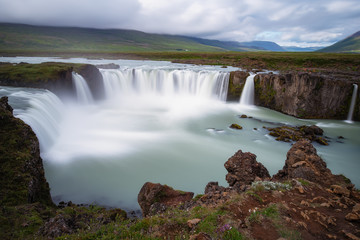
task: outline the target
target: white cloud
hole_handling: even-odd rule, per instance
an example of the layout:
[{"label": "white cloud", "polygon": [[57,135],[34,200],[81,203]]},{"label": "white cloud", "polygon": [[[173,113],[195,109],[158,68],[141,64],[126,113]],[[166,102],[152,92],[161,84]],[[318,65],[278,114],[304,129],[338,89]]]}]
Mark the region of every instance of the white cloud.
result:
[{"label": "white cloud", "polygon": [[299,0],[206,0],[95,0],[0,0],[0,21],[44,25],[93,27],[100,28],[121,28],[134,29],[149,32],[188,35],[214,39],[243,41],[258,40],[267,40],[281,43],[322,44],[336,41],[359,30],[360,14],[360,5],[357,0]]}]

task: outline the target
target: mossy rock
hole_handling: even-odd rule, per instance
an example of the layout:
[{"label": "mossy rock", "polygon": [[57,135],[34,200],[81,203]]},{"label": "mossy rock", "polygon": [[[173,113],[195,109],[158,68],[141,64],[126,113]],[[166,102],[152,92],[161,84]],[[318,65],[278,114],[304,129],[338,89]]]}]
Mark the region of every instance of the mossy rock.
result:
[{"label": "mossy rock", "polygon": [[240,130],[244,129],[243,128],[243,127],[237,124],[232,124],[231,123],[230,128]]}]

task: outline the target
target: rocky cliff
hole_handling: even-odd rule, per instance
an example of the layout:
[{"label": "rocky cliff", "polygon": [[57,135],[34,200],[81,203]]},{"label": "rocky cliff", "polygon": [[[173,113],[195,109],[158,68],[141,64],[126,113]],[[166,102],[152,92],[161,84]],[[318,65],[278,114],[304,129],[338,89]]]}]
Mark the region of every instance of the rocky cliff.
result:
[{"label": "rocky cliff", "polygon": [[41,202],[46,205],[53,205],[49,190],[49,186],[45,178],[42,160],[40,156],[39,144],[35,134],[30,127],[21,120],[13,117],[11,106],[7,102],[7,97],[0,98],[0,155],[1,159],[0,164],[0,206],[11,205],[17,205],[27,203]]},{"label": "rocky cliff", "polygon": [[48,62],[47,63],[35,64],[22,63],[16,64],[4,63],[0,64],[0,86],[26,87],[47,89],[60,96],[67,95],[74,95],[75,91],[72,79],[72,72],[77,72],[85,78],[96,100],[104,96],[104,89],[101,72],[94,66],[89,64],[60,63]]},{"label": "rocky cliff", "polygon": [[225,100],[234,102],[234,101],[238,102],[240,100],[240,96],[244,87],[246,80],[246,78],[250,75],[248,72],[242,71],[235,71],[230,73],[229,80],[228,90],[227,99]]},{"label": "rocky cliff", "polygon": [[[255,85],[255,105],[266,107],[289,115],[301,118],[342,119],[346,119],[350,106],[353,89],[354,80],[349,80],[337,79],[333,77],[308,73],[294,73],[284,74],[259,74],[254,77]],[[360,109],[359,105],[360,101],[358,96],[356,108],[354,114],[354,120],[360,120]]]}]

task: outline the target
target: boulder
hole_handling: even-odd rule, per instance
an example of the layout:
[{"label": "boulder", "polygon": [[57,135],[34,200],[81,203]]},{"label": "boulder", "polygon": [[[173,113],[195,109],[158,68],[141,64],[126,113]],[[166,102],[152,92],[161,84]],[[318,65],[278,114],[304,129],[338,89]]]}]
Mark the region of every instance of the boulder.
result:
[{"label": "boulder", "polygon": [[249,152],[243,152],[240,150],[234,154],[224,165],[228,172],[226,176],[227,181],[231,187],[239,188],[241,186],[245,185],[249,185],[257,178],[262,180],[271,178],[268,171],[262,164],[256,161],[256,155]]},{"label": "boulder", "polygon": [[220,186],[219,187],[218,182],[210,182],[206,185],[204,193],[207,194],[211,192],[222,192],[226,190],[226,188],[222,186]]},{"label": "boulder", "polygon": [[167,185],[163,185],[156,183],[146,182],[141,189],[138,195],[138,202],[141,208],[143,216],[155,214],[150,211],[151,207],[155,203],[163,208],[163,206],[175,206],[181,203],[192,200],[194,193],[192,192],[186,192],[175,190]]},{"label": "boulder", "polygon": [[[308,139],[301,139],[294,144],[288,152],[284,167],[277,174],[273,176],[273,179],[278,180],[286,180],[296,178],[300,178],[305,179],[309,181],[318,183],[325,186],[329,186],[335,184],[342,185],[341,189],[343,189],[348,193],[350,192],[345,188],[351,188],[352,186],[351,182],[347,184],[345,180],[341,175],[333,175],[331,171],[327,167],[326,163],[318,156],[316,150]],[[340,190],[340,185],[339,188],[335,188]]]},{"label": "boulder", "polygon": [[328,143],[326,139],[322,137],[320,137],[324,134],[322,129],[314,125],[310,126],[283,126],[272,128],[265,128],[271,132],[268,134],[276,138],[277,141],[285,141],[283,142],[297,141],[303,138],[309,139],[311,141],[315,141],[323,145],[328,145]]}]

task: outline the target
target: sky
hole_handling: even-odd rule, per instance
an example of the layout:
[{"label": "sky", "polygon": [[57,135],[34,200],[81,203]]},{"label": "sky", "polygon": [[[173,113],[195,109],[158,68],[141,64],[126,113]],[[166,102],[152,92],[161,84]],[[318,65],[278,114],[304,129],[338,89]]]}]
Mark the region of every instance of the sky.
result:
[{"label": "sky", "polygon": [[238,41],[242,42],[258,40],[275,42],[283,46],[296,46],[300,47],[319,46],[327,46],[348,36],[360,30],[360,0],[0,0],[0,22],[22,23],[27,24],[53,26],[74,26],[79,27],[132,29],[152,33],[184,35],[212,39]]}]

